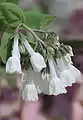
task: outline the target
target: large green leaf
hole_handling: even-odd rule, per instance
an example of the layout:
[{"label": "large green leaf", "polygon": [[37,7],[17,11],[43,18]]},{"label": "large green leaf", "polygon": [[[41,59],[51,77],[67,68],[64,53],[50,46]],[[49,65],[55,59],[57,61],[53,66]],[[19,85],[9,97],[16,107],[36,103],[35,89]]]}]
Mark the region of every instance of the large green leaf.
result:
[{"label": "large green leaf", "polygon": [[26,19],[25,24],[29,27],[37,29],[41,28],[40,27],[40,23],[44,16],[45,18],[46,14],[37,12],[29,11],[24,11],[25,19]]},{"label": "large green leaf", "polygon": [[12,35],[11,33],[5,32],[4,33],[2,37],[0,49],[0,56],[3,62],[3,63],[7,63],[6,62],[8,58],[11,54],[12,45],[12,41],[10,39]]},{"label": "large green leaf", "polygon": [[44,13],[35,12],[31,11],[24,11],[24,14],[26,19],[25,24],[30,27],[33,28],[40,29],[44,29],[44,28],[55,20],[55,16],[48,15]]}]

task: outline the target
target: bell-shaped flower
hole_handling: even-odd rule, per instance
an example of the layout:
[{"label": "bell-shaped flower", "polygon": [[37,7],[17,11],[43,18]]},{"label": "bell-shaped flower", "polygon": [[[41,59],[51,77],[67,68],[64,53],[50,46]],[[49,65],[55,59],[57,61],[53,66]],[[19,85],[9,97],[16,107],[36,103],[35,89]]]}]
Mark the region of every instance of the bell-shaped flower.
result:
[{"label": "bell-shaped flower", "polygon": [[80,78],[81,74],[79,70],[73,66],[71,62],[66,59],[66,57],[62,57],[64,58],[56,59],[56,60],[58,68],[59,74],[60,72],[59,76],[62,82],[64,83],[65,87],[70,86],[74,83],[75,83],[79,76]]},{"label": "bell-shaped flower", "polygon": [[46,64],[43,57],[40,53],[34,51],[32,47],[30,45],[26,39],[24,43],[24,44],[31,57],[30,58],[31,63],[34,70],[34,71],[39,72],[44,68],[46,68]]},{"label": "bell-shaped flower", "polygon": [[18,73],[22,73],[20,62],[20,59],[17,57],[15,56],[13,56],[9,58],[6,64],[6,73],[12,74],[17,72]]},{"label": "bell-shaped flower", "polygon": [[48,60],[49,63],[50,73],[49,87],[49,91],[50,95],[55,95],[62,94],[67,92],[64,86],[64,85],[61,80],[57,77],[54,65],[54,60],[52,59],[54,58]]},{"label": "bell-shaped flower", "polygon": [[68,70],[63,71],[60,75],[60,79],[62,80],[65,85],[65,87],[69,86],[73,86],[71,85],[76,82],[76,81],[81,75],[80,71],[72,65],[69,65],[69,66]]},{"label": "bell-shaped flower", "polygon": [[21,73],[22,73],[20,61],[20,54],[18,44],[18,35],[16,35],[14,39],[13,49],[12,52],[12,56],[7,60],[6,67],[6,73],[7,73],[11,74],[16,72]]},{"label": "bell-shaped flower", "polygon": [[34,82],[34,78],[35,80],[34,75],[35,75],[33,70],[30,68],[26,71],[27,70],[25,70],[22,77],[22,84],[21,95],[23,100],[28,101],[37,101],[38,99],[38,95],[36,86]]},{"label": "bell-shaped flower", "polygon": [[37,101],[38,100],[38,96],[37,91],[35,85],[36,84],[31,83],[33,84],[27,84],[25,85],[23,90],[22,91],[22,99],[26,101]]}]

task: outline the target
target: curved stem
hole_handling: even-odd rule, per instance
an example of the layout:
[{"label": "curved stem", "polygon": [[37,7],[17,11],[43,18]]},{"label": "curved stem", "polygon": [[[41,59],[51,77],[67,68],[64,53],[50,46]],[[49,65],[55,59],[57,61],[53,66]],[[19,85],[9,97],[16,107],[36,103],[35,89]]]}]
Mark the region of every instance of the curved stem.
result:
[{"label": "curved stem", "polygon": [[43,31],[43,30],[31,29],[35,32],[45,33],[49,33],[50,32]]},{"label": "curved stem", "polygon": [[33,30],[24,24],[22,24],[24,28],[28,30],[36,39],[36,40],[40,42],[44,45],[45,49],[47,45],[34,33]]},{"label": "curved stem", "polygon": [[17,33],[20,27],[21,27],[23,23],[22,23],[18,25],[15,31]]}]

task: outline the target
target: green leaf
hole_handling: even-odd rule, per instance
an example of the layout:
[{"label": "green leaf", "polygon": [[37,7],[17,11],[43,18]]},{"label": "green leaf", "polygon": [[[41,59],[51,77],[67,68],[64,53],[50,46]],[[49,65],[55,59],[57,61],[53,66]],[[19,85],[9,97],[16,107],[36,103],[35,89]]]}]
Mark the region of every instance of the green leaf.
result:
[{"label": "green leaf", "polygon": [[40,25],[40,29],[44,29],[55,20],[55,16],[46,15],[41,21]]},{"label": "green leaf", "polygon": [[0,29],[1,31],[5,31],[8,27],[9,26],[7,22],[5,20],[1,20],[0,18]]},{"label": "green leaf", "polygon": [[1,3],[0,6],[0,16],[3,16],[1,17],[0,17],[0,21],[4,20],[3,21],[3,25],[7,28],[7,26],[5,26],[5,23],[9,25],[10,23],[12,27],[13,25],[14,28],[18,26],[19,24],[24,23],[25,19],[23,12],[16,4],[10,3]]},{"label": "green leaf", "polygon": [[18,17],[10,11],[7,9],[3,9],[3,13],[5,18],[8,23],[11,23],[15,21],[19,21],[19,17]]},{"label": "green leaf", "polygon": [[27,26],[33,28],[38,29],[42,29],[46,27],[46,26],[52,22],[54,22],[52,21],[56,18],[53,16],[51,16],[44,13],[35,12],[31,11],[24,11],[23,14],[24,12],[25,20],[26,20],[25,23]]},{"label": "green leaf", "polygon": [[39,29],[40,27],[40,23],[43,18],[44,16],[45,18],[46,14],[37,12],[33,12],[32,10],[32,12],[28,11],[24,11],[25,21],[26,19],[25,23],[27,26],[32,28]]},{"label": "green leaf", "polygon": [[5,2],[10,2],[16,4],[18,4],[18,0],[5,0]]},{"label": "green leaf", "polygon": [[4,33],[2,37],[0,51],[0,56],[3,62],[3,63],[7,63],[6,62],[8,58],[11,54],[12,45],[12,41],[10,39],[12,35],[11,33],[5,32]]},{"label": "green leaf", "polygon": [[16,20],[15,22],[14,20],[14,22],[10,24],[10,28],[14,30],[16,29],[16,28],[21,22]]},{"label": "green leaf", "polygon": [[0,3],[6,2],[10,2],[13,3],[18,4],[18,0],[0,0]]}]

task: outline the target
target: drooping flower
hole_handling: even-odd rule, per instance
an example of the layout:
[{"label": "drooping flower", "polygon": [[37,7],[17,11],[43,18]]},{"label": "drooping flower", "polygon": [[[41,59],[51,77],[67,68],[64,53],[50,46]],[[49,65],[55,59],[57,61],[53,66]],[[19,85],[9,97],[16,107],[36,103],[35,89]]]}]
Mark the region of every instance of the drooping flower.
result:
[{"label": "drooping flower", "polygon": [[49,59],[48,62],[49,62],[50,74],[49,87],[49,92],[51,96],[52,94],[55,95],[66,93],[66,90],[63,83],[62,82],[57,76],[54,65],[53,61],[53,57],[52,59]]},{"label": "drooping flower", "polygon": [[7,73],[11,74],[16,72],[21,73],[22,73],[20,61],[20,54],[18,44],[18,35],[16,35],[14,39],[13,48],[12,52],[12,56],[7,60],[6,67],[6,73]]},{"label": "drooping flower", "polygon": [[[81,74],[79,70],[73,66],[72,62],[70,58],[70,56],[65,56],[63,57],[59,59],[60,58],[56,59],[56,60],[59,72],[60,73],[59,76],[62,82],[64,83],[65,87],[70,86],[74,83],[75,83],[79,76],[80,78]],[[68,59],[67,60],[67,58],[68,58]]]},{"label": "drooping flower", "polygon": [[37,101],[38,99],[37,91],[35,85],[33,84],[26,84],[23,90],[22,95],[22,99],[26,101]]},{"label": "drooping flower", "polygon": [[46,64],[43,57],[40,53],[34,51],[26,39],[24,43],[24,44],[31,57],[30,58],[31,63],[34,70],[34,71],[39,72],[44,68],[46,68]]},{"label": "drooping flower", "polygon": [[37,101],[38,100],[38,96],[37,89],[34,82],[34,76],[33,72],[35,72],[30,68],[26,71],[24,71],[22,81],[22,83],[23,87],[22,85],[21,95],[23,100],[28,101]]}]

